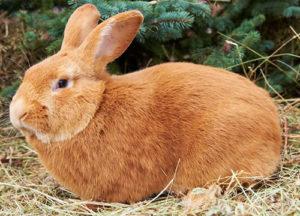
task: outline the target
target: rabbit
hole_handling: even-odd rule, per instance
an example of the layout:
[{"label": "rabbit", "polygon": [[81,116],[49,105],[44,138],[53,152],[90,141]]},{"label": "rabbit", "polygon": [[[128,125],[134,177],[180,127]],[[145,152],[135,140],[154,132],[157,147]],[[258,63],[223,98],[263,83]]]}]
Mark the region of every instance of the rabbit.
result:
[{"label": "rabbit", "polygon": [[107,64],[119,57],[127,48],[135,37],[143,20],[143,16],[139,11],[135,10],[120,13],[98,24],[100,14],[92,4],[86,4],[77,9],[69,19],[65,29],[63,43],[60,51],[28,69],[25,73],[24,78],[10,104],[10,118],[13,125],[24,134],[26,140],[36,151],[41,162],[60,184],[76,194],[82,199],[109,202],[132,203],[140,201],[163,190],[169,185],[169,190],[177,194],[182,194],[196,187],[204,187],[235,172],[242,173],[242,177],[264,177],[272,175],[280,162],[281,142],[281,131],[278,111],[276,106],[267,92],[249,80],[239,75],[220,68],[183,62],[161,64],[123,75],[110,75],[106,68]]}]

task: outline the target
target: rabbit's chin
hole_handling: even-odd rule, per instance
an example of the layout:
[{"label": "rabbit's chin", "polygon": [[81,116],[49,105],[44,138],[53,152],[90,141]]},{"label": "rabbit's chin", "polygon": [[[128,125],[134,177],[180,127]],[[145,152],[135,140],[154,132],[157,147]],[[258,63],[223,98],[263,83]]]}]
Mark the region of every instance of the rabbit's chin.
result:
[{"label": "rabbit's chin", "polygon": [[40,139],[40,141],[45,144],[49,144],[55,142],[59,142],[63,141],[70,140],[74,135],[66,133],[51,135],[38,132],[36,133],[35,134],[35,135],[39,141]]},{"label": "rabbit's chin", "polygon": [[74,133],[66,133],[52,134],[44,133],[32,128],[33,127],[21,127],[23,128],[18,128],[25,137],[34,136],[40,141],[45,144],[49,144],[55,142],[60,142],[64,141],[69,140],[78,133],[82,131],[84,129],[77,129],[79,130],[72,132]]},{"label": "rabbit's chin", "polygon": [[56,142],[60,142],[72,139],[72,137],[76,135],[77,134],[67,134],[69,133],[63,134],[54,134],[56,135],[48,134],[44,133],[35,131],[35,132],[29,130],[23,129],[21,131],[24,136],[26,137],[33,136],[40,141],[45,144],[48,144]]}]

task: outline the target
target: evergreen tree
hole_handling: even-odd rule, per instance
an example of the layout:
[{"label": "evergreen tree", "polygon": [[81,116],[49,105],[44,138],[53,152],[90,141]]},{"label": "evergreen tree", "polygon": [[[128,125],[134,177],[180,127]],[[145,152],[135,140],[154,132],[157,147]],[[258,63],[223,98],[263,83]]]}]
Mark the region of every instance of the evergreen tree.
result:
[{"label": "evergreen tree", "polygon": [[[123,73],[167,61],[189,61],[221,67],[243,74],[261,85],[271,84],[276,91],[285,96],[295,96],[300,95],[300,78],[299,74],[300,64],[299,58],[300,50],[299,39],[295,38],[280,50],[283,55],[274,55],[271,59],[266,58],[271,54],[292,34],[288,26],[293,26],[299,32],[300,5],[298,0],[267,1],[255,0],[234,0],[225,2],[208,0],[159,0],[155,1],[117,0],[71,0],[67,2],[70,7],[66,7],[66,2],[60,1],[51,1],[51,4],[44,0],[45,5],[30,6],[29,10],[38,9],[33,12],[22,11],[17,14],[24,21],[26,28],[23,43],[24,48],[43,57],[57,51],[61,44],[64,27],[70,14],[79,6],[86,3],[95,4],[101,13],[102,19],[106,19],[118,13],[133,9],[141,10],[145,18],[144,22],[136,39],[125,54],[109,67],[113,73]],[[264,74],[259,70],[263,67]],[[271,87],[269,92],[274,93]],[[28,9],[24,5],[22,9]],[[272,61],[276,56],[276,62]],[[267,83],[263,78],[267,77]]]}]

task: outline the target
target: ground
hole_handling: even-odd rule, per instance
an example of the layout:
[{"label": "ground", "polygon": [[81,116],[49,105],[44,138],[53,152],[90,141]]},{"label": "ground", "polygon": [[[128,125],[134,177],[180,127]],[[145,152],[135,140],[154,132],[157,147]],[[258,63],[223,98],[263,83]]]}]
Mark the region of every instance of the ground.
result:
[{"label": "ground", "polygon": [[[258,183],[247,188],[242,187],[236,179],[233,172],[231,185],[223,190],[216,184],[208,188],[196,188],[186,196],[176,197],[162,191],[163,195],[154,197],[139,203],[128,205],[116,203],[96,203],[102,206],[96,211],[89,209],[86,204],[94,204],[83,201],[57,184],[40,163],[35,152],[12,127],[9,122],[7,108],[0,110],[0,192],[0,215],[187,215],[300,215],[300,103],[299,99],[277,101],[281,116],[284,148],[282,150],[282,160],[277,173],[271,178],[262,180]],[[8,107],[6,102],[2,107]]]}]

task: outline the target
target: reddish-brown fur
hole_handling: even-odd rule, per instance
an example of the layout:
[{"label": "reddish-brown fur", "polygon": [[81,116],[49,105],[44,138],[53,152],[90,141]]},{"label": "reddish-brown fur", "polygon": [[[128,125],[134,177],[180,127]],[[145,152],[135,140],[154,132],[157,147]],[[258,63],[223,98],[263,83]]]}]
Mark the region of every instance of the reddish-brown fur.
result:
[{"label": "reddish-brown fur", "polygon": [[[278,113],[272,100],[264,90],[255,86],[252,82],[240,76],[218,68],[188,63],[165,63],[123,76],[109,76],[104,66],[123,53],[134,37],[142,20],[141,15],[134,11],[116,15],[114,28],[121,26],[120,40],[117,35],[112,41],[119,43],[111,55],[93,57],[98,42],[102,38],[99,34],[111,21],[104,22],[93,30],[79,48],[62,51],[30,69],[26,73],[24,80],[12,102],[11,115],[14,119],[16,101],[22,99],[25,115],[20,118],[24,126],[17,126],[25,135],[27,140],[37,151],[42,162],[52,175],[63,185],[78,194],[81,198],[113,202],[135,202],[160,191],[175,177],[172,191],[183,192],[197,186],[202,186],[219,178],[231,175],[231,171],[242,171],[249,176],[268,176],[274,172],[280,158],[281,140]],[[73,87],[60,90],[56,95],[51,95],[51,80],[67,76],[66,71],[69,66],[75,70]],[[46,136],[45,140],[37,138],[39,132]],[[80,125],[85,125],[78,133],[77,129]],[[52,141],[60,138],[63,141]],[[122,27],[126,22],[126,28]]]}]

